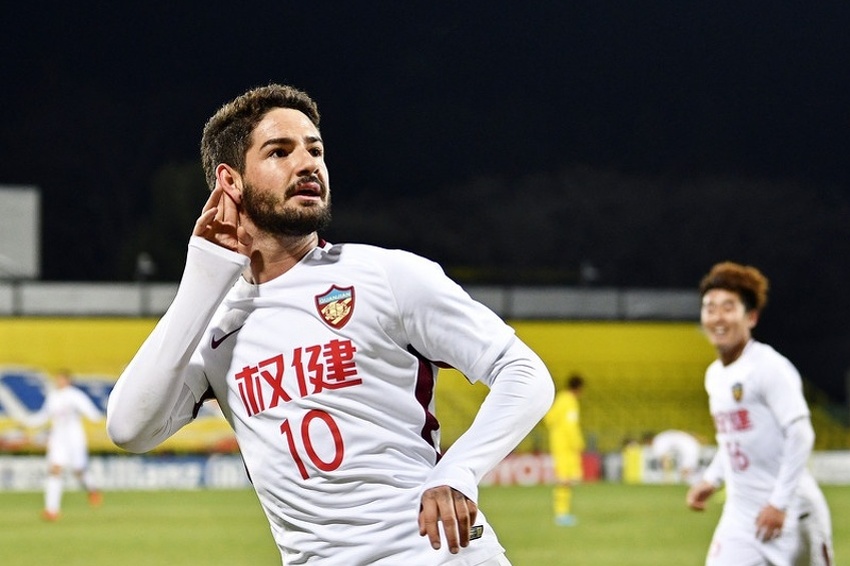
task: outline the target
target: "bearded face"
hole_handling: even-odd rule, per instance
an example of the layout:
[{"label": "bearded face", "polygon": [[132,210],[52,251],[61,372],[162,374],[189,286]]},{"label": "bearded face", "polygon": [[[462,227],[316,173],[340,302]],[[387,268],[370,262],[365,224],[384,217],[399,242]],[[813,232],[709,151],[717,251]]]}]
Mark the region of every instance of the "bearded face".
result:
[{"label": "bearded face", "polygon": [[323,184],[316,179],[321,185],[324,198],[321,204],[302,204],[295,201],[294,196],[298,194],[299,189],[297,184],[288,187],[283,197],[276,193],[261,191],[246,182],[243,187],[242,198],[242,205],[246,214],[258,228],[270,234],[280,236],[303,236],[324,230],[330,223],[332,217],[330,195],[326,190]]}]

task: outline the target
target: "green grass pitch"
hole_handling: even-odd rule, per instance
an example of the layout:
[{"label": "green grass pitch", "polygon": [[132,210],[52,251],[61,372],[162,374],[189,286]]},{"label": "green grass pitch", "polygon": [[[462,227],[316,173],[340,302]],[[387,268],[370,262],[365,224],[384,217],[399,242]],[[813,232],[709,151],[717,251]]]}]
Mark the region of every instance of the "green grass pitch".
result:
[{"label": "green grass pitch", "polygon": [[[0,563],[4,566],[89,566],[274,565],[280,562],[266,522],[252,491],[177,491],[106,492],[103,507],[91,509],[82,493],[74,490],[65,494],[62,520],[47,524],[39,518],[42,500],[41,493],[0,492]],[[631,486],[607,483],[580,485],[574,494],[574,510],[580,521],[575,527],[556,527],[551,520],[549,487],[482,487],[480,503],[499,535],[514,566],[560,565],[583,566],[702,565],[711,533],[719,515],[720,504],[716,501],[706,513],[689,512],[684,506],[684,486]],[[850,555],[850,487],[823,486],[832,510],[837,562],[842,564]]]}]

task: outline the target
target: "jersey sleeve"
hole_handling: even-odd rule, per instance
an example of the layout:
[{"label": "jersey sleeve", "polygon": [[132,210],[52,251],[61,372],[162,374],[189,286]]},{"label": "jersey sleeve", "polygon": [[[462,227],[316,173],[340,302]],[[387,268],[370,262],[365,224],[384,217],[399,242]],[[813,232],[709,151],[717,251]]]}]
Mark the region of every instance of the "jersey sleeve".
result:
[{"label": "jersey sleeve", "polygon": [[814,432],[808,418],[799,418],[791,423],[784,431],[785,439],[783,445],[782,462],[774,489],[769,498],[769,503],[779,509],[786,509],[795,493],[800,480],[803,474],[814,443]]},{"label": "jersey sleeve", "polygon": [[810,413],[803,394],[801,377],[795,367],[784,358],[779,357],[764,365],[760,376],[762,380],[761,389],[765,402],[780,425],[784,430],[792,422],[802,417],[808,417]]},{"label": "jersey sleeve", "polygon": [[718,489],[723,486],[725,481],[726,465],[725,463],[726,455],[722,448],[718,448],[711,461],[702,474],[702,480],[712,484]]},{"label": "jersey sleeve", "polygon": [[104,417],[101,412],[88,395],[79,389],[75,390],[74,401],[78,411],[89,420],[94,422],[99,421]]},{"label": "jersey sleeve", "polygon": [[143,452],[154,448],[194,418],[196,407],[209,386],[204,375],[196,349],[218,307],[248,262],[248,258],[197,237],[191,237],[186,265],[175,299],[118,380],[109,398],[107,408],[107,430],[110,437],[117,445],[131,452]]}]

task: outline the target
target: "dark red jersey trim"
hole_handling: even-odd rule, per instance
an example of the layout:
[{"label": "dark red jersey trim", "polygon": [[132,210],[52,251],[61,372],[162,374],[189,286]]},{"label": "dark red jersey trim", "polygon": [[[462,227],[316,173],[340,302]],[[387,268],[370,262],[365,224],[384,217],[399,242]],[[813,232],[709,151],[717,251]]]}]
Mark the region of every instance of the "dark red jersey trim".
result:
[{"label": "dark red jersey trim", "polygon": [[197,417],[202,406],[205,402],[209,400],[216,399],[213,389],[209,386],[206,391],[202,395],[199,401],[194,405],[192,415],[193,420]]},{"label": "dark red jersey trim", "polygon": [[416,400],[422,408],[425,414],[425,419],[423,427],[421,431],[421,436],[427,443],[433,447],[439,460],[442,455],[439,446],[434,446],[433,433],[441,428],[439,422],[435,415],[430,412],[429,407],[433,398],[435,389],[435,376],[434,365],[415,350],[412,346],[408,346],[408,351],[418,358],[419,362],[415,392]]}]

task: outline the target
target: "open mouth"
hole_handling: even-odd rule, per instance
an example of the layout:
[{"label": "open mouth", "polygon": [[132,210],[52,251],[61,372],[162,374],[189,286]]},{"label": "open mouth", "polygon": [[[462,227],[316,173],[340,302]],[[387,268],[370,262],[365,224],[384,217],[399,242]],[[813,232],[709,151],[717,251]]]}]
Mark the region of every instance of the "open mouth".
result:
[{"label": "open mouth", "polygon": [[321,198],[324,192],[322,184],[317,180],[310,180],[297,183],[293,191],[291,191],[289,196],[295,196],[313,198]]}]

